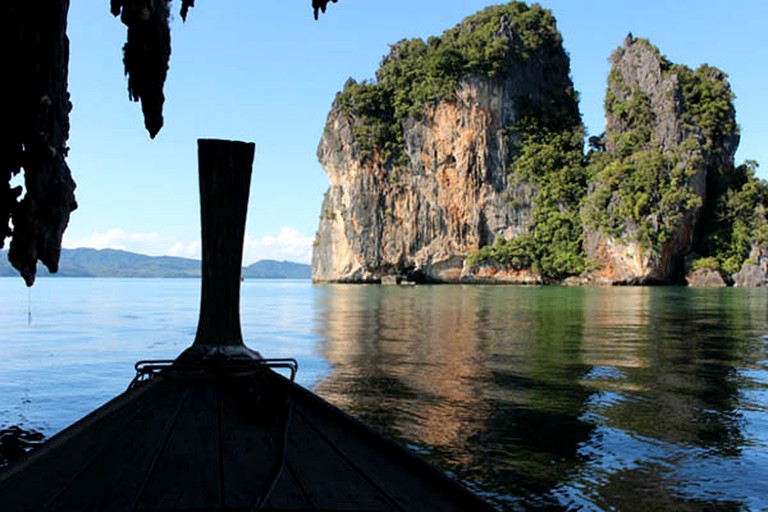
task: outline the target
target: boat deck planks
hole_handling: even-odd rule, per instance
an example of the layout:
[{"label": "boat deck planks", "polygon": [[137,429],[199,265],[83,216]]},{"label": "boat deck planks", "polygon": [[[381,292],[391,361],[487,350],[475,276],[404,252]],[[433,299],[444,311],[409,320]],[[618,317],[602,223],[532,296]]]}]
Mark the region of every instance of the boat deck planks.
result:
[{"label": "boat deck planks", "polygon": [[138,510],[182,510],[190,508],[216,509],[221,508],[222,500],[219,486],[220,474],[217,416],[209,412],[216,404],[216,386],[200,382],[191,382],[184,384],[174,382],[166,384],[179,388],[179,394],[185,390],[178,414],[173,419],[173,426],[159,448],[156,462],[147,475],[147,481],[141,493],[138,503]]},{"label": "boat deck planks", "polygon": [[[160,432],[169,432],[173,426],[168,420],[168,414],[157,414],[156,411],[174,411],[178,409],[178,394],[163,386],[149,385],[140,400],[130,400],[119,404],[120,411],[135,412],[122,423],[119,418],[109,419],[116,427],[112,436],[101,440],[88,465],[73,475],[72,481],[61,494],[50,501],[50,507],[39,510],[73,510],[93,508],[108,510],[124,508],[124,504],[132,504],[140,491],[142,482],[136,475],[147,473],[160,446]],[[65,465],[79,462],[75,457],[52,457],[37,464],[45,468],[53,458],[54,466],[65,474],[70,473]],[[69,443],[76,447],[101,429],[86,424],[76,434]],[[153,432],[153,435],[134,435],[133,432]],[[40,488],[37,493],[44,494]]]}]

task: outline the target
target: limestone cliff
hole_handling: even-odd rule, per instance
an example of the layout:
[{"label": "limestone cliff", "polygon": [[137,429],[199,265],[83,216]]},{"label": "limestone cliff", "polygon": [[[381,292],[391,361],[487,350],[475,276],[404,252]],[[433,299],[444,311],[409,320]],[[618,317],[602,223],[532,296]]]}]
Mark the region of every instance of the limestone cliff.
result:
[{"label": "limestone cliff", "polygon": [[590,174],[592,180],[584,211],[586,253],[597,269],[591,276],[598,281],[630,283],[668,282],[681,279],[684,268],[684,259],[692,249],[702,206],[707,203],[709,176],[728,174],[734,167],[734,157],[739,138],[732,101],[733,97],[725,74],[714,68],[703,66],[696,70],[670,63],[646,40],[629,37],[613,56],[605,103],[607,124],[601,147],[591,155]]},{"label": "limestone cliff", "polygon": [[629,36],[613,54],[605,101],[606,132],[590,139],[591,149],[584,159],[583,129],[569,72],[569,61],[550,11],[513,2],[488,8],[435,38],[400,41],[383,60],[374,82],[349,81],[335,99],[317,153],[331,183],[323,204],[313,257],[313,279],[317,282],[372,282],[400,280],[435,282],[484,282],[592,284],[688,283],[692,285],[760,285],[768,281],[768,185],[754,177],[756,162],[733,164],[739,138],[731,90],[726,73],[705,64],[695,69],[668,61],[649,41]]},{"label": "limestone cliff", "polygon": [[481,265],[470,269],[464,262],[469,253],[492,243],[498,237],[515,238],[530,230],[537,187],[535,179],[510,179],[510,170],[520,151],[525,125],[537,124],[551,132],[582,128],[569,71],[569,62],[549,11],[515,2],[487,9],[437,38],[398,42],[383,61],[375,83],[349,81],[334,102],[317,152],[331,183],[323,203],[313,256],[313,280],[317,282],[377,282],[387,275],[403,275],[415,281],[455,281],[469,278],[535,282],[539,276],[526,268],[493,270]]},{"label": "limestone cliff", "polygon": [[[505,193],[507,189],[506,168],[510,160],[503,134],[504,116],[512,113],[511,100],[503,98],[503,83],[477,79],[463,82],[455,103],[443,102],[427,110],[424,121],[408,120],[405,127],[406,150],[411,163],[405,168],[389,168],[376,159],[362,159],[349,124],[356,122],[334,107],[317,153],[329,177],[331,185],[323,204],[317,243],[313,257],[313,279],[320,281],[375,281],[388,274],[422,273],[425,278],[436,280],[457,280],[460,276],[465,255],[499,233],[516,234],[526,227],[528,209],[512,209]],[[516,193],[524,203],[530,202],[530,190],[521,189]]]}]

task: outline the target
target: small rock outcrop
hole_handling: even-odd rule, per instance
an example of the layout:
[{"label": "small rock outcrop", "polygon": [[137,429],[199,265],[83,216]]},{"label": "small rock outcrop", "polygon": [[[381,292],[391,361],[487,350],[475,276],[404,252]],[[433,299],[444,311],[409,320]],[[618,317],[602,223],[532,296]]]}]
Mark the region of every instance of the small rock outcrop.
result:
[{"label": "small rock outcrop", "polygon": [[719,271],[704,268],[693,271],[686,275],[686,281],[689,287],[723,287],[728,286],[728,282],[722,276]]},{"label": "small rock outcrop", "polygon": [[768,286],[768,246],[759,247],[754,245],[749,258],[743,265],[740,270],[733,275],[734,285],[738,287],[763,287]]}]

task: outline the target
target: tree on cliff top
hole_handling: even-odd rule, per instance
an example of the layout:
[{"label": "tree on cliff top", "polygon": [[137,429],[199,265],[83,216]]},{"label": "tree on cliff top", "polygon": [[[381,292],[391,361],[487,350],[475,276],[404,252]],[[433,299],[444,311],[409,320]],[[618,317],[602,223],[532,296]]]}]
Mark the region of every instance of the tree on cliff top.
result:
[{"label": "tree on cliff top", "polygon": [[[9,259],[30,287],[34,282],[38,259],[54,274],[58,269],[62,238],[72,212],[77,206],[74,194],[75,185],[66,162],[70,104],[68,89],[69,42],[66,33],[69,0],[3,0],[0,4],[0,57],[5,79],[0,81],[0,97],[4,102],[0,143],[0,249],[11,238]],[[171,51],[169,22],[170,0],[110,0],[111,11],[129,28],[123,58],[128,81],[129,99],[141,102],[146,128],[153,138],[162,127],[163,90]],[[328,3],[338,0],[311,0],[315,18],[326,10]],[[22,186],[11,186],[11,180],[23,170],[26,193],[21,200]],[[184,20],[196,0],[181,0],[181,16]]]},{"label": "tree on cliff top", "polygon": [[[357,121],[353,126],[354,135],[364,155],[371,156],[375,151],[386,161],[401,156],[400,150],[403,144],[403,122],[408,118],[420,118],[426,106],[442,101],[451,101],[462,80],[474,76],[493,78],[513,73],[521,61],[534,61],[551,66],[553,75],[564,68],[568,75],[568,59],[562,47],[562,39],[551,11],[536,4],[529,6],[522,2],[513,1],[502,5],[491,6],[467,18],[440,36],[402,40],[393,45],[376,72],[376,80],[357,82],[350,79],[336,100],[345,114],[353,116]],[[553,131],[558,131],[563,127],[582,126],[576,94],[572,87],[545,84],[543,94],[548,95],[547,105],[539,105],[520,97],[520,110],[528,120]]]}]

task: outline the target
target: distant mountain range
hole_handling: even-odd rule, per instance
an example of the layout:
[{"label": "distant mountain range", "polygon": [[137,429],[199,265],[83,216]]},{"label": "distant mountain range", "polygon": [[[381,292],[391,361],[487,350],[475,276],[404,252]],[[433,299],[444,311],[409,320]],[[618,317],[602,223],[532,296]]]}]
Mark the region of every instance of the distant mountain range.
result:
[{"label": "distant mountain range", "polygon": [[[77,277],[143,277],[162,278],[199,277],[201,273],[201,264],[199,260],[166,256],[149,256],[120,250],[79,248],[80,249],[62,249],[58,274],[52,274],[42,265],[38,264],[38,276]],[[307,279],[311,277],[311,265],[285,261],[261,260],[243,268],[243,278]],[[19,275],[8,262],[7,249],[0,252],[0,277]]]}]

